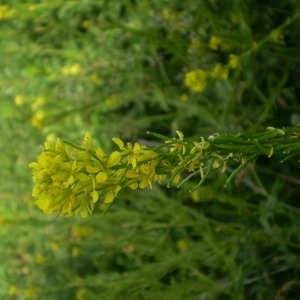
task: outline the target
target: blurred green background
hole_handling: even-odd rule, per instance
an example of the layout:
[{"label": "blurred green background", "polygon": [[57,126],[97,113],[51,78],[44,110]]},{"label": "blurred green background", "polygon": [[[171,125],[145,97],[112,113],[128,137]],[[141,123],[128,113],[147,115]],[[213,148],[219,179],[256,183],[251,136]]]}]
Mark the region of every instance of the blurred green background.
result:
[{"label": "blurred green background", "polygon": [[84,0],[64,1],[34,0],[28,1],[0,1],[0,220],[1,253],[0,258],[0,299],[82,300],[105,299],[192,299],[196,300],[215,299],[300,299],[300,249],[299,158],[280,164],[280,158],[262,158],[241,173],[228,190],[223,187],[229,171],[211,178],[202,187],[189,194],[193,181],[179,189],[156,186],[151,190],[123,192],[106,216],[100,215],[103,207],[99,204],[94,214],[86,219],[47,216],[35,207],[31,194],[32,183],[28,163],[35,160],[44,141],[55,141],[57,136],[74,142],[90,130],[97,143],[107,151],[115,149],[111,138],[118,137],[131,142],[137,141],[152,146],[158,142],[147,137],[147,130],[171,136],[175,136],[175,130],[181,130],[190,141],[216,133],[224,134],[263,129],[268,126],[300,126],[300,4],[298,0],[275,1],[239,0],[144,0]]}]

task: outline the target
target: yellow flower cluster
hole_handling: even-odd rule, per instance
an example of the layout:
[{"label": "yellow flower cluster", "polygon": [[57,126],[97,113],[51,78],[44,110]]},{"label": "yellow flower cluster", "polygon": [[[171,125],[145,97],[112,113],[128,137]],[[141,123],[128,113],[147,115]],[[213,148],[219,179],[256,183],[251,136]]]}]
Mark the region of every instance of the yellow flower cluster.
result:
[{"label": "yellow flower cluster", "polygon": [[207,85],[207,72],[203,70],[199,69],[193,71],[191,71],[185,74],[184,82],[187,87],[190,88],[191,91],[196,92],[200,92],[204,91]]},{"label": "yellow flower cluster", "polygon": [[207,85],[207,82],[211,79],[220,79],[224,80],[228,79],[228,69],[222,65],[218,63],[212,70],[206,71],[201,69],[197,69],[193,71],[187,72],[185,75],[184,82],[187,87],[193,92],[200,92],[204,91]]},{"label": "yellow flower cluster", "polygon": [[25,102],[24,99],[24,97],[20,95],[16,95],[18,96],[15,96],[14,101],[15,105],[19,107],[23,106]]},{"label": "yellow flower cluster", "polygon": [[[166,142],[152,149],[148,148],[137,143],[124,143],[120,138],[113,138],[113,142],[120,148],[107,156],[101,147],[95,147],[90,133],[88,132],[78,146],[57,139],[55,144],[45,143],[45,147],[36,162],[31,162],[29,166],[32,170],[34,185],[32,195],[37,199],[35,203],[47,214],[54,212],[68,216],[79,214],[84,218],[94,210],[94,204],[101,198],[105,199],[103,205],[109,207],[122,189],[128,187],[132,189],[151,187],[153,182],[161,182],[168,178],[168,185],[176,183],[178,187],[194,176],[200,176],[200,180],[194,189],[201,185],[210,173],[217,170],[222,172],[226,170],[227,163],[239,164],[226,181],[225,186],[231,181],[233,177],[251,161],[261,155],[271,156],[277,153],[289,153],[285,160],[293,156],[298,149],[295,145],[295,138],[299,138],[300,131],[295,128],[276,129],[269,126],[265,131],[250,134],[246,132],[236,135],[226,135],[222,136],[218,134],[211,135],[207,140],[201,137],[199,141],[188,142],[184,140],[183,132],[176,131],[178,138],[171,138],[158,134],[149,132],[147,133]],[[90,232],[76,227],[73,231],[74,236],[82,236]],[[197,202],[200,196],[192,192],[192,199]],[[293,142],[284,144],[288,139]]]},{"label": "yellow flower cluster", "polygon": [[82,71],[81,65],[79,64],[74,64],[66,66],[65,66],[61,68],[61,73],[65,76],[74,76],[78,74]]},{"label": "yellow flower cluster", "polygon": [[41,153],[36,162],[32,162],[29,166],[32,170],[35,185],[32,195],[37,199],[35,203],[47,214],[54,212],[68,216],[81,213],[82,217],[86,217],[94,208],[94,204],[102,197],[107,205],[111,204],[122,188],[127,186],[133,189],[139,188],[152,187],[152,182],[157,181],[162,181],[166,176],[162,170],[168,165],[164,160],[159,159],[159,155],[155,152],[137,143],[133,144],[129,143],[126,146],[122,140],[115,138],[113,140],[119,147],[120,151],[114,151],[108,157],[101,147],[95,148],[90,133],[87,133],[79,146],[64,142],[58,138],[55,145],[45,142],[44,151]]},{"label": "yellow flower cluster", "polygon": [[230,53],[229,58],[228,64],[229,68],[234,69],[238,68],[240,65],[240,60],[238,56],[233,54],[231,54]]},{"label": "yellow flower cluster", "polygon": [[213,50],[218,50],[220,46],[221,47],[223,43],[223,42],[221,38],[214,36],[212,36],[209,41],[209,43],[208,43],[210,48]]},{"label": "yellow flower cluster", "polygon": [[42,128],[43,126],[43,122],[46,118],[46,114],[45,111],[39,110],[38,111],[37,110],[31,120],[32,125],[37,128]]},{"label": "yellow flower cluster", "polygon": [[161,136],[169,147],[169,151],[166,156],[165,150],[159,153],[159,149],[150,149],[137,143],[133,144],[128,142],[126,146],[120,138],[113,138],[113,142],[119,147],[119,151],[115,151],[107,156],[101,147],[94,147],[91,134],[87,133],[78,146],[57,139],[55,144],[46,142],[43,150],[36,162],[32,162],[29,166],[32,170],[34,185],[32,196],[38,199],[34,202],[47,214],[54,212],[67,216],[71,216],[80,213],[83,218],[93,211],[94,205],[99,199],[103,197],[105,205],[110,206],[122,188],[127,187],[133,189],[151,187],[153,182],[161,182],[169,176],[169,184],[179,182],[182,171],[191,172],[201,168],[199,158],[202,154],[202,150],[208,146],[205,141],[194,144],[184,142],[182,132],[176,131],[180,139],[171,139]]},{"label": "yellow flower cluster", "polygon": [[8,5],[0,5],[0,20],[4,20],[9,19],[15,14],[15,10],[11,9]]}]

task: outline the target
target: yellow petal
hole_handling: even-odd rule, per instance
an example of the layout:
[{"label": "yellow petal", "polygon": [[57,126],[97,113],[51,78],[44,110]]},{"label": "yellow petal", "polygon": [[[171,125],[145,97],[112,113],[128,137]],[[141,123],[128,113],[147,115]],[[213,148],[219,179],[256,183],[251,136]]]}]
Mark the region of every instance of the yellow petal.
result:
[{"label": "yellow petal", "polygon": [[113,192],[109,192],[107,193],[106,193],[105,197],[104,202],[108,204],[112,202],[113,202],[113,201],[115,197],[115,193]]},{"label": "yellow petal", "polygon": [[105,182],[107,180],[107,176],[108,177],[106,172],[99,172],[96,176],[96,182],[99,183]]},{"label": "yellow petal", "polygon": [[75,177],[77,177],[75,178],[80,180],[78,181],[84,182],[89,180],[89,176],[84,173],[80,172],[81,173],[76,173]]},{"label": "yellow petal", "polygon": [[88,214],[88,212],[86,208],[85,207],[81,209],[81,216],[82,218],[86,218]]},{"label": "yellow petal", "polygon": [[115,151],[109,156],[108,163],[108,167],[114,166],[118,164],[120,161],[121,157],[121,153],[117,151]]},{"label": "yellow petal", "polygon": [[138,183],[136,182],[134,183],[129,185],[130,188],[134,190],[138,188]]},{"label": "yellow petal", "polygon": [[112,141],[118,145],[121,150],[125,149],[124,148],[124,143],[121,139],[117,138],[113,138]]},{"label": "yellow petal", "polygon": [[150,183],[150,181],[148,177],[144,177],[140,182],[139,187],[143,189],[144,188]]},{"label": "yellow petal", "polygon": [[214,160],[213,163],[213,168],[218,169],[220,167],[220,163],[216,160]]},{"label": "yellow petal", "polygon": [[137,165],[137,161],[135,156],[132,156],[130,160],[131,160],[132,168],[135,169]]},{"label": "yellow petal", "polygon": [[180,178],[180,173],[179,173],[174,177],[173,182],[177,184],[179,182]]},{"label": "yellow petal", "polygon": [[92,195],[92,202],[95,203],[96,203],[99,197],[98,193],[96,192],[98,191],[93,190]]},{"label": "yellow petal", "polygon": [[69,185],[73,184],[74,180],[74,176],[72,175],[68,178],[67,182]]},{"label": "yellow petal", "polygon": [[182,132],[177,130],[176,131],[177,135],[178,135],[180,140],[183,140],[184,136]]},{"label": "yellow petal", "polygon": [[97,148],[96,150],[96,154],[99,158],[103,158],[105,155],[105,153],[103,149],[101,148]]},{"label": "yellow petal", "polygon": [[99,170],[99,168],[88,165],[86,167],[86,171],[90,173],[97,173]]},{"label": "yellow petal", "polygon": [[135,178],[139,176],[139,175],[136,171],[132,170],[128,170],[126,173],[126,177],[129,178]]}]

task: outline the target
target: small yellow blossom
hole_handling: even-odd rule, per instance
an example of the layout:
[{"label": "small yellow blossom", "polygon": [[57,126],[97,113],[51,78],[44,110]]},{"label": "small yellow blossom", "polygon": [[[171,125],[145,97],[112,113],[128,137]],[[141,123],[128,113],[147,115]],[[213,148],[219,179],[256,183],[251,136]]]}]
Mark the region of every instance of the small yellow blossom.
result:
[{"label": "small yellow blossom", "polygon": [[51,242],[50,243],[50,249],[54,252],[58,251],[59,247],[58,243],[53,241]]},{"label": "small yellow blossom", "polygon": [[90,24],[90,21],[86,20],[84,20],[81,25],[83,28],[88,28]]},{"label": "small yellow blossom", "polygon": [[76,292],[76,300],[87,300],[87,298],[85,296],[87,291],[85,291],[87,290],[83,288],[79,288]]},{"label": "small yellow blossom", "polygon": [[201,92],[205,90],[207,83],[207,72],[203,71],[205,70],[198,69],[197,70],[191,71],[185,74],[185,76],[184,80],[185,84],[191,91],[196,92]]},{"label": "small yellow blossom", "polygon": [[213,50],[218,50],[222,44],[222,39],[218,37],[214,36],[212,36],[209,41],[209,47]]},{"label": "small yellow blossom", "polygon": [[67,66],[61,68],[61,71],[64,76],[74,76],[79,74],[80,73],[82,69],[81,70],[81,65],[79,64],[75,64]]},{"label": "small yellow blossom", "polygon": [[182,239],[180,240],[178,240],[176,244],[176,247],[181,251],[187,250],[188,249],[188,245],[186,241]]},{"label": "small yellow blossom", "polygon": [[197,203],[198,202],[200,201],[200,195],[199,190],[195,190],[191,193],[191,197],[193,201]]},{"label": "small yellow blossom", "polygon": [[132,243],[130,243],[126,245],[123,249],[123,251],[127,253],[131,253],[135,251],[136,249],[135,245]]},{"label": "small yellow blossom", "polygon": [[45,263],[45,262],[47,259],[47,257],[41,254],[38,254],[36,258],[36,260],[37,264],[41,264]]},{"label": "small yellow blossom", "polygon": [[229,56],[229,60],[228,64],[229,68],[234,69],[238,68],[240,65],[239,57],[237,55],[231,54]]},{"label": "small yellow blossom", "polygon": [[231,14],[230,17],[231,22],[234,24],[236,24],[238,22],[238,18],[237,15],[233,14]]},{"label": "small yellow blossom", "polygon": [[0,20],[3,20],[11,18],[15,13],[15,10],[11,9],[8,5],[0,5]]},{"label": "small yellow blossom", "polygon": [[188,101],[189,99],[188,95],[186,94],[181,94],[180,96],[180,100],[184,102]]},{"label": "small yellow blossom", "polygon": [[90,75],[90,77],[91,81],[95,83],[100,85],[101,83],[102,85],[103,81],[97,74],[94,73]]},{"label": "small yellow blossom", "polygon": [[7,219],[4,217],[0,217],[0,226],[4,225],[6,223]]},{"label": "small yellow blossom", "polygon": [[117,104],[119,101],[118,97],[117,97],[114,95],[107,97],[104,102],[106,103],[104,104],[110,105]]},{"label": "small yellow blossom", "polygon": [[37,296],[40,293],[40,289],[36,287],[32,287],[34,288],[27,288],[24,292],[25,297],[29,298],[33,298]]},{"label": "small yellow blossom", "polygon": [[71,250],[71,256],[74,257],[78,257],[80,253],[80,249],[77,247],[72,247]]},{"label": "small yellow blossom", "polygon": [[278,30],[273,30],[271,34],[271,39],[274,41],[278,42],[282,42],[284,38],[284,34],[283,36],[282,31]]},{"label": "small yellow blossom", "polygon": [[13,296],[18,294],[18,288],[15,286],[10,286],[8,293],[9,295]]},{"label": "small yellow blossom", "polygon": [[24,97],[20,95],[18,95],[14,98],[14,102],[16,106],[23,106],[24,104]]},{"label": "small yellow blossom", "polygon": [[86,226],[73,226],[71,229],[71,233],[73,237],[78,238],[79,238],[91,235],[93,233],[93,229],[90,228]]},{"label": "small yellow blossom", "polygon": [[228,69],[227,69],[220,64],[217,64],[210,72],[210,76],[215,79],[228,79]]},{"label": "small yellow blossom", "polygon": [[47,135],[46,138],[46,142],[53,143],[55,142],[57,138],[55,134],[51,133]]},{"label": "small yellow blossom", "polygon": [[42,128],[43,126],[43,121],[44,121],[46,117],[46,113],[44,111],[38,110],[40,111],[37,111],[31,120],[32,125],[37,128]]}]

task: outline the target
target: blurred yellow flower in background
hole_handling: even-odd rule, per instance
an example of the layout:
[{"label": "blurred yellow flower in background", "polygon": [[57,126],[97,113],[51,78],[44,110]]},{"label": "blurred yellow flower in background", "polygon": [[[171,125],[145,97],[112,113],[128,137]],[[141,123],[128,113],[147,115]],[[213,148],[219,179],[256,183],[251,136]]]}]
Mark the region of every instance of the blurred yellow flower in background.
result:
[{"label": "blurred yellow flower in background", "polygon": [[81,65],[79,64],[73,64],[71,65],[62,67],[61,69],[61,73],[65,76],[74,76],[79,74],[82,70]]},{"label": "blurred yellow flower in background", "polygon": [[198,69],[197,70],[191,71],[185,74],[184,82],[185,84],[191,91],[196,92],[201,92],[205,90],[207,83],[207,72],[203,71],[205,70]]},{"label": "blurred yellow flower in background", "polygon": [[240,60],[238,56],[233,54],[231,54],[228,56],[229,60],[228,64],[229,68],[234,69],[238,68],[240,65]]},{"label": "blurred yellow flower in background", "polygon": [[218,63],[210,72],[210,76],[215,79],[228,79],[228,69],[226,69],[226,68],[221,65],[223,64]]},{"label": "blurred yellow flower in background", "polygon": [[24,104],[24,97],[20,95],[16,95],[18,96],[15,96],[14,101],[15,105],[20,107],[21,106],[25,105]]},{"label": "blurred yellow flower in background", "polygon": [[0,5],[0,20],[3,20],[11,18],[13,16],[15,12],[15,10],[11,9],[10,8],[8,5]]},{"label": "blurred yellow flower in background", "polygon": [[38,128],[42,128],[43,126],[43,121],[44,121],[46,117],[46,113],[44,111],[40,110],[38,111],[37,111],[34,115],[31,120],[31,122],[33,126],[34,127]]},{"label": "blurred yellow flower in background", "polygon": [[222,44],[222,39],[218,37],[214,36],[212,36],[209,41],[209,45],[210,49],[215,50],[217,50]]}]

